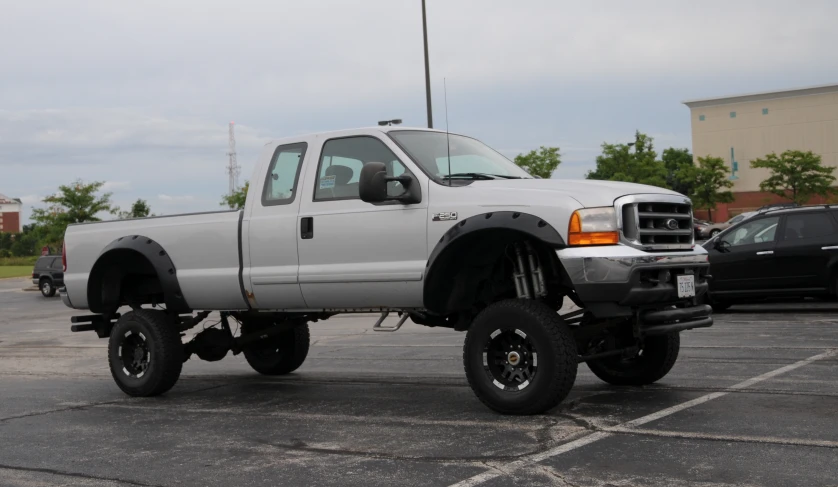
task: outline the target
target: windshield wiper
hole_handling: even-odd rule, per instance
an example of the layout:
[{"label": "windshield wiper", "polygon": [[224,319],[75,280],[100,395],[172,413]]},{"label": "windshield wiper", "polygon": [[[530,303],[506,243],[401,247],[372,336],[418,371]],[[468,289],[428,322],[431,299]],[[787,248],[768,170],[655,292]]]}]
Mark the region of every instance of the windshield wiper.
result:
[{"label": "windshield wiper", "polygon": [[483,173],[469,172],[464,173],[456,173],[442,176],[442,179],[450,179],[459,178],[479,180],[492,180],[500,178],[505,179],[520,179],[520,176],[514,176],[494,174]]}]

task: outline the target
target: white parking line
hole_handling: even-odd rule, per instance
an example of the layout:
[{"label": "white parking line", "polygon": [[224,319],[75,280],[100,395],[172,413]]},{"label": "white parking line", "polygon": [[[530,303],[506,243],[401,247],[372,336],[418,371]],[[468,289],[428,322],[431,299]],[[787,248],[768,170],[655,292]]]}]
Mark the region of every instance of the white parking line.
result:
[{"label": "white parking line", "polygon": [[[830,350],[825,352],[763,374],[731,386],[726,392],[717,392],[709,394],[615,426],[614,429],[626,430],[649,423],[729,394],[736,390],[743,389],[772,378],[812,363],[835,355],[836,350]],[[451,485],[450,487],[470,487],[478,485],[505,474],[509,474],[521,468],[565,453],[615,435],[615,433],[600,431],[545,451],[507,464],[497,465],[493,469]]]}]

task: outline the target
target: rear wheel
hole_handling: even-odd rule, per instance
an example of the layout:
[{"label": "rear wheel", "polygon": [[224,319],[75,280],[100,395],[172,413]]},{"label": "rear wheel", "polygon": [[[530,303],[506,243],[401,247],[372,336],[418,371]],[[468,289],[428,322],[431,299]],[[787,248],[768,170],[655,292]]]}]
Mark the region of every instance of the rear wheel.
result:
[{"label": "rear wheel", "polygon": [[642,348],[635,357],[628,358],[612,357],[586,362],[589,368],[597,377],[606,382],[615,385],[632,385],[637,386],[651,384],[663,378],[673,367],[678,357],[680,346],[680,336],[677,332],[664,335],[646,337]]},{"label": "rear wheel", "polygon": [[108,345],[110,369],[113,377],[120,389],[132,396],[155,396],[164,393],[173,387],[181,374],[183,359],[183,345],[178,331],[165,313],[157,310],[140,309],[122,315],[112,330]]},{"label": "rear wheel", "polygon": [[[244,350],[244,355],[249,365],[256,371],[264,375],[282,375],[290,373],[299,368],[306,359],[310,344],[310,335],[308,323],[297,324],[292,328],[272,337],[254,343]],[[242,332],[247,333],[254,331],[245,327]]]},{"label": "rear wheel", "polygon": [[518,299],[510,299],[490,305],[475,318],[467,333],[463,351],[464,366],[468,382],[477,397],[488,407],[503,414],[538,414],[553,408],[567,396],[575,380],[578,366],[575,342],[566,324],[549,305],[537,301]]},{"label": "rear wheel", "polygon": [[44,297],[53,297],[56,293],[56,289],[52,280],[46,278],[41,280],[39,284],[39,288],[41,292]]}]

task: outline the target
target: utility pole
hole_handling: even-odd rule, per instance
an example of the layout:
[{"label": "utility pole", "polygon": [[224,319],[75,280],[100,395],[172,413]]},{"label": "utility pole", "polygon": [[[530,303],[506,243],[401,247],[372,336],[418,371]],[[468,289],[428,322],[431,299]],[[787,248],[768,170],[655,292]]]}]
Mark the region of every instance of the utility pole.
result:
[{"label": "utility pole", "polygon": [[240,167],[237,163],[236,147],[234,129],[234,122],[229,122],[228,143],[228,152],[227,154],[229,158],[228,162],[227,171],[229,178],[229,195],[232,196],[238,188],[238,179],[240,171]]},{"label": "utility pole", "polygon": [[427,118],[428,128],[433,128],[432,106],[429,68],[428,41],[426,15],[425,0],[422,0],[422,19],[423,25],[424,47],[425,78],[426,90]]}]

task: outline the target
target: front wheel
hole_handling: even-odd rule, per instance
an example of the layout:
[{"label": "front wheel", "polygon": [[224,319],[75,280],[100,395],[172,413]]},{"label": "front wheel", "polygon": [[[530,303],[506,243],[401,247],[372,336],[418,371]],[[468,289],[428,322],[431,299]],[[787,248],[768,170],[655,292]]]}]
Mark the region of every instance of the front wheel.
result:
[{"label": "front wheel", "polygon": [[[244,356],[250,366],[257,372],[264,375],[284,375],[292,372],[299,368],[305,360],[310,346],[310,334],[308,324],[303,323],[272,337],[264,339],[249,346],[244,350]],[[250,333],[249,327],[244,327],[243,332]]]},{"label": "front wheel", "polygon": [[710,238],[713,238],[717,236],[721,231],[717,229],[715,229],[711,231],[709,235],[710,235]]},{"label": "front wheel", "polygon": [[172,388],[178,379],[182,369],[183,359],[183,345],[177,328],[164,312],[158,310],[138,309],[121,316],[112,330],[108,346],[109,363],[112,375],[118,386],[128,395],[143,397],[160,395]]},{"label": "front wheel", "polygon": [[656,336],[646,337],[642,348],[635,357],[627,358],[613,357],[597,360],[587,361],[588,368],[600,379],[610,384],[617,385],[629,385],[638,386],[651,384],[666,376],[676,362],[680,347],[680,336],[678,332]]},{"label": "front wheel", "polygon": [[463,359],[467,380],[475,395],[488,407],[500,413],[521,415],[542,413],[556,406],[567,396],[575,380],[578,366],[576,345],[568,327],[555,311],[547,304],[532,300],[512,299],[492,304],[483,310],[474,320],[467,333],[463,350]]}]

